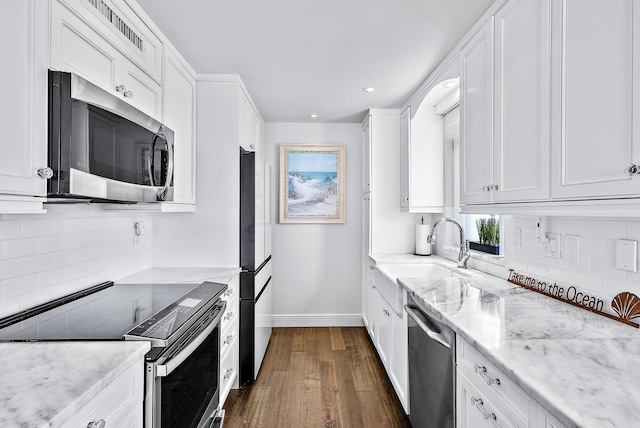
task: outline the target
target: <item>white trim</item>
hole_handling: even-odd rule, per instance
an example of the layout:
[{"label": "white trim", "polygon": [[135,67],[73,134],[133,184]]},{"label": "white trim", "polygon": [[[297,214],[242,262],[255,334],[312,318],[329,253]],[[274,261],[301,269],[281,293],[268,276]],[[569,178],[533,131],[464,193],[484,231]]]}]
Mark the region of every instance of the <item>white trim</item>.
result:
[{"label": "white trim", "polygon": [[298,314],[272,315],[272,323],[273,327],[359,327],[364,326],[362,314]]}]

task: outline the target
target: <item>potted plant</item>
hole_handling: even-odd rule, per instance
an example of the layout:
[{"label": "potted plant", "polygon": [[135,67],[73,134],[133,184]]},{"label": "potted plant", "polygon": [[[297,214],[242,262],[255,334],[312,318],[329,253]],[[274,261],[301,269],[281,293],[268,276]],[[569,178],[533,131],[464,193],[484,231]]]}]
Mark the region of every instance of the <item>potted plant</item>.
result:
[{"label": "potted plant", "polygon": [[477,229],[479,238],[479,242],[470,242],[470,249],[477,250],[491,254],[498,255],[499,251],[500,238],[499,223],[495,217],[489,218],[481,218],[476,220]]}]

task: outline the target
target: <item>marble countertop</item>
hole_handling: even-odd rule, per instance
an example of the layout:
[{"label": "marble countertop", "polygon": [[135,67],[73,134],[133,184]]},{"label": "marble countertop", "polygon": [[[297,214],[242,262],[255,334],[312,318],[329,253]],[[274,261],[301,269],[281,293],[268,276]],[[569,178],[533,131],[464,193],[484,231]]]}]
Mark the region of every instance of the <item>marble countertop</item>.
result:
[{"label": "marble countertop", "polygon": [[144,356],[150,348],[149,342],[138,342],[113,341],[109,342],[70,342],[0,343],[0,427],[59,427],[136,361]]},{"label": "marble countertop", "polygon": [[169,267],[163,268],[155,267],[140,272],[117,280],[116,283],[126,284],[163,283],[161,284],[174,283],[190,284],[191,283],[198,284],[204,281],[227,283],[236,275],[240,272],[240,268],[236,267]]},{"label": "marble countertop", "polygon": [[619,428],[640,427],[640,413],[637,409],[640,402],[640,333],[637,329],[533,292],[512,284],[503,279],[472,270],[457,269],[455,264],[435,256],[426,258],[409,255],[370,255],[377,265],[397,263],[433,263],[448,267],[462,276],[437,279],[398,277],[398,283],[406,289],[418,304],[454,329],[456,333],[473,345],[526,392],[569,427]]}]

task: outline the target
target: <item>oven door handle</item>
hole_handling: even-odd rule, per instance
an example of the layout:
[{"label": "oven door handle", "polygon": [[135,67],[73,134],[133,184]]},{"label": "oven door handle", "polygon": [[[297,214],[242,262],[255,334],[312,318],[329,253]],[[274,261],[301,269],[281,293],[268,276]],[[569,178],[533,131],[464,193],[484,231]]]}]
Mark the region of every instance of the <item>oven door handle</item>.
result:
[{"label": "oven door handle", "polygon": [[156,377],[165,377],[169,375],[197,349],[211,333],[220,322],[220,320],[226,309],[226,302],[222,300],[222,309],[214,319],[213,321],[209,323],[205,329],[184,348],[176,355],[167,362],[161,365],[156,365]]}]

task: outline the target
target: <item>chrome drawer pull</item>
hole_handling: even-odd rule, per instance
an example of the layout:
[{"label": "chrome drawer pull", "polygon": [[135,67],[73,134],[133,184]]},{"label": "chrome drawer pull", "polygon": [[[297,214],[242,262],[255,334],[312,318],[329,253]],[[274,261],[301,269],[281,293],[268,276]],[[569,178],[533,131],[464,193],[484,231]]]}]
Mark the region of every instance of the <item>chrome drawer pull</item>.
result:
[{"label": "chrome drawer pull", "polygon": [[231,369],[227,369],[224,374],[223,378],[225,381],[229,379],[231,376],[233,372],[233,370]]},{"label": "chrome drawer pull", "polygon": [[234,312],[232,311],[230,312],[229,312],[225,315],[223,319],[226,321],[230,320],[234,315]]},{"label": "chrome drawer pull", "polygon": [[496,423],[497,417],[495,413],[486,411],[485,412],[483,400],[479,398],[471,397],[471,402],[474,407],[476,407],[476,409],[482,413],[483,417],[483,419],[488,421],[492,421],[497,425]]},{"label": "chrome drawer pull", "polygon": [[234,335],[232,334],[227,336],[223,343],[226,345],[230,344],[232,341],[234,337]]},{"label": "chrome drawer pull", "polygon": [[499,378],[492,378],[487,375],[487,370],[485,366],[480,366],[476,364],[475,366],[474,364],[474,370],[489,386],[494,385],[500,386],[501,383]]},{"label": "chrome drawer pull", "polygon": [[105,428],[106,424],[106,421],[103,419],[101,419],[97,421],[90,422],[87,424],[87,428]]}]

